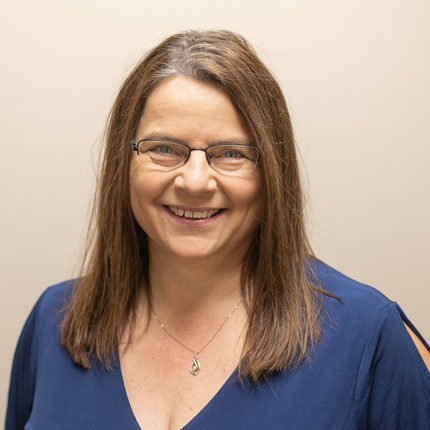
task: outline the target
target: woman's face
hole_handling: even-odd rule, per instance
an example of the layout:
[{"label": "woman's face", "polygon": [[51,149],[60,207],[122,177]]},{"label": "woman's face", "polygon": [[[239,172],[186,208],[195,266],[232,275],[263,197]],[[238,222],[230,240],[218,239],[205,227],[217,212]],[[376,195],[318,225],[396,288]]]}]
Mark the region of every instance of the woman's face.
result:
[{"label": "woman's face", "polygon": [[[242,261],[260,222],[262,209],[262,174],[258,167],[253,172],[233,175],[224,175],[209,167],[204,151],[192,151],[186,164],[171,171],[161,171],[142,165],[142,156],[134,152],[130,170],[131,206],[136,219],[148,237],[150,255],[159,258],[173,257],[194,261],[217,258],[221,261]],[[202,148],[222,142],[250,144],[250,136],[246,126],[239,116],[235,107],[226,93],[216,84],[204,84],[187,77],[174,77],[166,80],[156,87],[149,97],[135,135],[135,141],[149,138],[168,139],[187,144],[192,148]]]}]

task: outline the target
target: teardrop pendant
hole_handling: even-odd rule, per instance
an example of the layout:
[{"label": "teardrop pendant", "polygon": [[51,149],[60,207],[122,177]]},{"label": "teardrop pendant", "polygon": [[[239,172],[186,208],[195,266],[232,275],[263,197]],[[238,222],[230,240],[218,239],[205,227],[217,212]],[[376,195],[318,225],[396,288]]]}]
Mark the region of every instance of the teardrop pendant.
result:
[{"label": "teardrop pendant", "polygon": [[200,371],[200,363],[198,359],[198,352],[195,352],[195,357],[193,361],[193,362],[190,367],[190,371],[193,375],[197,375]]}]

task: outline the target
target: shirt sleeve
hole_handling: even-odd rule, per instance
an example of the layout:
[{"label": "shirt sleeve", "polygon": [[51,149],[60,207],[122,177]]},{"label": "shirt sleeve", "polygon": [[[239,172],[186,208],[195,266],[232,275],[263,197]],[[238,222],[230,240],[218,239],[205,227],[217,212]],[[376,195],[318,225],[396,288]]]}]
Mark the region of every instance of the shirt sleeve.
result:
[{"label": "shirt sleeve", "polygon": [[409,321],[396,303],[390,303],[381,313],[370,337],[361,361],[356,390],[357,406],[357,429],[362,430],[382,430],[403,429],[430,430],[430,374],[412,339],[404,326],[404,320],[420,338],[428,350],[429,347]]},{"label": "shirt sleeve", "polygon": [[37,361],[37,318],[41,300],[39,299],[29,316],[25,324],[18,342],[13,362],[10,384],[6,420],[6,430],[23,430],[29,419],[32,408],[35,388]]}]

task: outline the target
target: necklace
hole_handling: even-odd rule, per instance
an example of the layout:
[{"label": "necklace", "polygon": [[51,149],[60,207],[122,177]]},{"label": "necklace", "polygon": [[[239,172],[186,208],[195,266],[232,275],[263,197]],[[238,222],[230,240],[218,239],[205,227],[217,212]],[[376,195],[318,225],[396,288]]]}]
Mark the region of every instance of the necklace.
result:
[{"label": "necklace", "polygon": [[170,337],[183,347],[194,354],[194,358],[193,362],[190,367],[190,372],[194,375],[198,375],[200,371],[201,367],[198,357],[198,355],[216,336],[220,331],[227,321],[237,309],[241,303],[243,299],[242,299],[224,321],[220,327],[217,331],[212,337],[200,350],[196,351],[188,347],[181,342],[177,339],[170,333],[169,333],[160,320],[152,307],[150,303],[150,308],[161,327]]}]

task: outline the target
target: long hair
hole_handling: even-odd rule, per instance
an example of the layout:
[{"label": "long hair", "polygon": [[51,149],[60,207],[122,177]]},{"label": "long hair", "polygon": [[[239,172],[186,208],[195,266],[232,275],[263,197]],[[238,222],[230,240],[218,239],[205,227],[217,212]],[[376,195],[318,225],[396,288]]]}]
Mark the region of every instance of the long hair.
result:
[{"label": "long hair", "polygon": [[303,216],[303,201],[295,143],[290,118],[284,97],[277,82],[250,45],[243,37],[228,31],[189,31],[171,36],[147,54],[134,69],[123,84],[110,113],[105,132],[105,151],[98,182],[92,218],[94,227],[90,229],[83,265],[83,276],[76,282],[62,326],[62,343],[76,363],[89,369],[92,355],[110,367],[126,324],[135,322],[138,293],[142,285],[149,286],[148,250],[146,234],[137,223],[131,210],[129,175],[131,156],[129,142],[134,133],[148,97],[152,90],[165,79],[176,76],[186,76],[202,83],[216,82],[227,92],[249,130],[253,141],[258,146],[261,156],[259,161],[263,173],[265,208],[259,229],[248,250],[242,265],[241,286],[249,321],[239,375],[257,380],[271,373],[300,363],[320,336],[320,293],[310,280],[307,267],[310,251],[306,237]]}]

